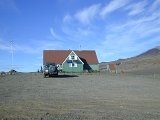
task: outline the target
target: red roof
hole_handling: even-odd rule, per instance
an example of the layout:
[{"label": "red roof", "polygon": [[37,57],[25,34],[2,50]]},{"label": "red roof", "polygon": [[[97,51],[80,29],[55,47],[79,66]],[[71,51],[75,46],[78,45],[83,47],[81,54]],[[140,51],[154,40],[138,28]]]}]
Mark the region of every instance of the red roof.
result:
[{"label": "red roof", "polygon": [[115,64],[111,64],[113,63],[109,64],[110,71],[111,70],[116,70],[116,68]]},{"label": "red roof", "polygon": [[[68,56],[72,51],[70,50],[44,50],[43,53],[43,63],[51,63],[62,64]],[[96,53],[94,50],[84,50],[80,51],[76,50],[75,51],[73,50],[78,56],[79,58],[84,59],[85,59],[88,64],[98,64],[98,61]]]}]

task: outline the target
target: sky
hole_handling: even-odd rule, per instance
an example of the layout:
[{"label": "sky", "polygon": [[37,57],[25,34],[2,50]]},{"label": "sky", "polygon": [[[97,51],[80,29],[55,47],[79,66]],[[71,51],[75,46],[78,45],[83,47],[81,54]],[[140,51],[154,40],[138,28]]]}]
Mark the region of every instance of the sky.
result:
[{"label": "sky", "polygon": [[135,56],[147,50],[155,47],[160,45],[160,0],[0,0],[0,71],[7,71],[13,68],[19,71],[26,72],[37,71],[42,66],[43,60],[43,49],[60,50],[94,50],[96,51],[99,62],[113,61],[114,60]]}]

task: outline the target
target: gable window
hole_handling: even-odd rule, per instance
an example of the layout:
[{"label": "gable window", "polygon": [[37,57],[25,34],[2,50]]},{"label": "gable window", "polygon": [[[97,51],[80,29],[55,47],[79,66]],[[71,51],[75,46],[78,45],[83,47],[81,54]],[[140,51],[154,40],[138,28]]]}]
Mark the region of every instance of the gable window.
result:
[{"label": "gable window", "polygon": [[73,55],[71,55],[71,59],[74,60],[75,60],[75,56]]},{"label": "gable window", "polygon": [[77,60],[78,59],[76,55],[69,55],[69,60]]},{"label": "gable window", "polygon": [[69,67],[77,67],[77,63],[73,62],[74,63],[69,63]]}]

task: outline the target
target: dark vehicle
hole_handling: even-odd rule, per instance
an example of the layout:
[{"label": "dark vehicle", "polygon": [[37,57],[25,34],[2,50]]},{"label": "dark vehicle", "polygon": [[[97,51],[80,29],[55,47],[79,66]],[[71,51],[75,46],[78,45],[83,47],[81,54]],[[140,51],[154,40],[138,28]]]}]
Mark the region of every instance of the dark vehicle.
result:
[{"label": "dark vehicle", "polygon": [[9,72],[10,75],[14,75],[18,72],[17,71],[13,69],[9,71]]},{"label": "dark vehicle", "polygon": [[57,66],[55,63],[49,63],[44,65],[44,70],[43,71],[44,77],[49,76],[47,77],[56,76],[58,75],[58,71]]},{"label": "dark vehicle", "polygon": [[0,76],[5,76],[6,74],[3,70],[1,73],[0,71]]}]

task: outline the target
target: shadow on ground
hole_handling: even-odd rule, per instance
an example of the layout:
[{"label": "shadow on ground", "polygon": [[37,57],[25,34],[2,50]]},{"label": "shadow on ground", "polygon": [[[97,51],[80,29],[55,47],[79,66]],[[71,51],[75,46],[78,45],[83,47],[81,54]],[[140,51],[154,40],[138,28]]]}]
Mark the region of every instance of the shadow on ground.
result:
[{"label": "shadow on ground", "polygon": [[52,76],[52,77],[57,78],[69,78],[76,77],[80,77],[77,75],[60,75],[56,76]]}]

